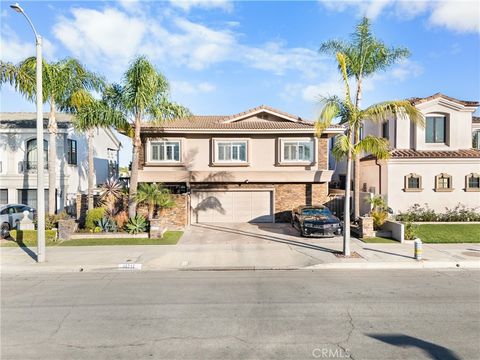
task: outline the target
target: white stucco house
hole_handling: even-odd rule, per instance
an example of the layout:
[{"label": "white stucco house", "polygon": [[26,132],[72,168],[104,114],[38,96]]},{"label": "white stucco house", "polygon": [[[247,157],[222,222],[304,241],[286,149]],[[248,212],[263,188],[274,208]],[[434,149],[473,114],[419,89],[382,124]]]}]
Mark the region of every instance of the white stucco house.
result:
[{"label": "white stucco house", "polygon": [[480,150],[472,148],[472,133],[476,131],[476,124],[472,115],[480,104],[476,101],[466,101],[455,99],[439,93],[425,98],[415,98],[410,101],[425,115],[425,128],[414,125],[404,116],[400,115],[390,118],[386,123],[380,124],[369,122],[365,124],[364,133],[387,138],[390,144],[390,158],[386,160],[377,160],[373,155],[366,155],[361,159],[360,182],[362,190],[383,195],[394,212],[404,211],[415,204],[426,205],[438,212],[445,212],[446,208],[453,208],[459,203],[471,208],[480,208]]},{"label": "white stucco house", "polygon": [[[21,112],[1,112],[0,117],[0,204],[13,203],[24,203],[36,208],[36,180],[37,172],[36,161],[37,157],[36,148],[36,114]],[[88,182],[87,135],[75,131],[72,122],[72,115],[59,113],[56,117],[58,124],[58,132],[55,146],[57,147],[56,172],[56,210],[63,210],[74,205],[77,193],[86,193]],[[121,144],[111,129],[99,129],[95,129],[94,144],[94,165],[95,173],[94,184],[101,185],[108,177],[118,176],[118,163]],[[44,145],[45,168],[47,166],[49,139],[46,127],[48,120],[48,114],[44,114]],[[45,185],[48,186],[48,170],[44,168]],[[48,199],[48,192],[53,189],[46,189],[45,199]]]}]

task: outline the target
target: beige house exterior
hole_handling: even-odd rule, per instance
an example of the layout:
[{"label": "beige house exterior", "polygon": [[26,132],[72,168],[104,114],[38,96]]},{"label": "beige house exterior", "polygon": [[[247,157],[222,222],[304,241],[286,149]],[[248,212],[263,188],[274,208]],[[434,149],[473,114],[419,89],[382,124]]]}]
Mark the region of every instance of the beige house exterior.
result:
[{"label": "beige house exterior", "polygon": [[139,182],[162,182],[175,193],[187,195],[187,213],[184,220],[188,223],[203,222],[270,222],[289,221],[291,208],[304,204],[322,204],[328,200],[328,184],[333,173],[328,166],[328,138],[345,131],[342,127],[333,126],[325,131],[320,138],[316,136],[314,124],[298,117],[266,106],[261,106],[238,114],[223,116],[193,116],[160,125],[144,124],[141,130],[142,145],[139,178]]},{"label": "beige house exterior", "polygon": [[479,105],[477,101],[463,101],[440,94],[436,94],[426,98],[415,98],[410,101],[425,115],[426,127],[420,127],[413,124],[403,115],[391,117],[385,124],[365,123],[364,133],[387,138],[391,146],[390,158],[385,161],[379,161],[369,154],[361,159],[361,185],[364,191],[383,195],[394,212],[404,211],[415,204],[426,205],[438,212],[443,212],[460,204],[480,210],[480,150],[472,148],[472,131],[475,127],[472,115]]}]

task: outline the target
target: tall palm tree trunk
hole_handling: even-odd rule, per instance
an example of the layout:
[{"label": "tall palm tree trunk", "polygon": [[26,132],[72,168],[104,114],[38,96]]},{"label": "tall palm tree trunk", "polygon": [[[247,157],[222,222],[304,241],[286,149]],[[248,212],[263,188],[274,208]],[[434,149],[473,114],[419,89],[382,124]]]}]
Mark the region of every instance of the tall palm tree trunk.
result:
[{"label": "tall palm tree trunk", "polygon": [[88,210],[92,210],[94,206],[93,197],[93,187],[94,187],[93,183],[94,173],[94,148],[93,144],[94,128],[88,130],[87,134],[88,140],[88,183],[87,196]]},{"label": "tall palm tree trunk", "polygon": [[[53,97],[50,102],[50,109],[48,127],[49,136],[48,153],[48,172],[49,176],[48,197],[48,214],[55,214],[56,210],[56,156],[57,158],[56,144],[57,126],[55,114],[55,102]],[[44,169],[38,169],[39,173],[43,173]],[[44,145],[37,142],[37,146],[42,146]]]},{"label": "tall palm tree trunk", "polygon": [[[354,220],[357,220],[360,216],[360,156],[355,156],[353,165],[354,171],[354,207]],[[362,96],[362,87],[361,89],[362,81],[361,76],[357,81],[357,88],[355,105],[357,109],[360,109]],[[360,124],[354,131],[354,144],[357,144],[359,140]]]},{"label": "tall palm tree trunk", "polygon": [[133,217],[136,213],[136,209],[137,205],[136,196],[138,184],[139,157],[139,152],[141,145],[140,131],[141,123],[140,118],[141,120],[140,114],[137,114],[135,120],[135,132],[132,151],[132,166],[131,173],[129,194],[128,207],[128,211],[129,217]]},{"label": "tall palm tree trunk", "polygon": [[343,220],[344,224],[343,235],[343,252],[345,256],[350,256],[350,201],[351,175],[352,155],[350,149],[347,156],[346,183],[345,189],[344,210],[344,216]]}]

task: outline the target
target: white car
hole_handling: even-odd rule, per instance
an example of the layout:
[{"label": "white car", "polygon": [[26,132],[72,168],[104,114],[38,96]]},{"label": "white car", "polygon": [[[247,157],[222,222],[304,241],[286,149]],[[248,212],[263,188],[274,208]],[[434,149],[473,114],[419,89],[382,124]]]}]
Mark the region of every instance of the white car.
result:
[{"label": "white car", "polygon": [[10,230],[15,229],[20,221],[23,217],[23,211],[29,211],[29,218],[33,220],[35,211],[36,210],[28,205],[22,204],[9,204],[7,205],[0,205],[0,238],[6,238],[9,236]]}]

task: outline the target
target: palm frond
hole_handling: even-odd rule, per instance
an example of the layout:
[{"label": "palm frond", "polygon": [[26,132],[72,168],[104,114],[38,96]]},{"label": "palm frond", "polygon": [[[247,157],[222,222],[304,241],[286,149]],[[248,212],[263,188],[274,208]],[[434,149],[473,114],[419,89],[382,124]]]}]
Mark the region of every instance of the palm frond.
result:
[{"label": "palm frond", "polygon": [[369,135],[354,145],[352,154],[355,157],[363,152],[365,153],[369,153],[375,156],[379,159],[385,159],[389,158],[389,143],[387,139]]},{"label": "palm frond", "polygon": [[352,145],[348,135],[342,134],[341,135],[337,135],[334,139],[335,142],[332,151],[333,156],[338,160],[342,159],[348,155],[348,152],[352,150]]},{"label": "palm frond", "polygon": [[399,116],[401,117],[406,115],[413,123],[420,126],[424,126],[424,115],[414,106],[410,102],[406,100],[400,100],[396,101],[387,101],[372,105],[366,109],[361,112],[361,116],[362,120],[370,120],[374,122],[384,122],[388,120],[390,116]]}]

